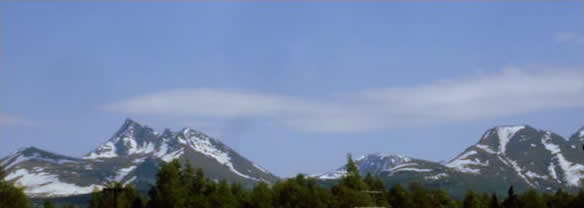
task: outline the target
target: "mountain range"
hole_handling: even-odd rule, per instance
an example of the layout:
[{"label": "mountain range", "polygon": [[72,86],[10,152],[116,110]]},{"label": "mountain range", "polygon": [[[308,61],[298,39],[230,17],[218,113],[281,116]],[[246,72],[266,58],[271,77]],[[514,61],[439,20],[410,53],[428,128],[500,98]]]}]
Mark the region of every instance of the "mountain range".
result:
[{"label": "mountain range", "polygon": [[[427,186],[441,188],[456,196],[463,196],[465,191],[470,189],[485,192],[504,193],[511,184],[519,190],[534,189],[541,191],[555,191],[561,188],[567,190],[578,188],[584,176],[584,152],[581,148],[584,138],[584,128],[580,129],[567,140],[559,135],[549,131],[539,130],[527,125],[518,125],[514,126],[500,126],[487,130],[477,143],[467,148],[450,161],[441,163],[394,154],[371,154],[360,157],[356,162],[362,174],[370,173],[383,179],[388,186],[396,183],[405,184],[411,181],[417,181]],[[333,181],[344,175],[345,172],[342,167],[336,170],[312,176],[324,181]]]},{"label": "mountain range", "polygon": [[[103,187],[109,182],[134,183],[138,190],[146,191],[155,181],[155,175],[160,162],[167,162],[176,159],[189,163],[196,168],[202,168],[207,176],[217,180],[222,179],[249,187],[260,181],[272,183],[280,179],[260,166],[248,160],[218,140],[188,127],[176,132],[166,128],[161,134],[128,118],[119,130],[108,140],[100,146],[79,158],[60,155],[33,147],[24,148],[1,159],[0,163],[7,172],[6,180],[25,187],[25,193],[32,197],[56,197],[86,194]],[[487,130],[477,143],[467,148],[453,159],[447,162],[437,162],[395,154],[386,154],[378,153],[365,155],[355,160],[362,174],[370,173],[382,179],[387,185],[406,184],[412,181],[417,181],[429,187],[440,188],[455,196],[463,196],[464,192],[469,189],[485,192],[504,193],[511,184],[519,190],[535,189],[541,191],[554,191],[560,188],[568,190],[578,188],[584,173],[584,151],[580,148],[584,140],[584,128],[580,129],[567,140],[557,134],[549,131],[536,129],[527,125],[500,126]],[[344,167],[326,173],[310,175],[326,186],[332,184],[345,174]]]},{"label": "mountain range", "polygon": [[262,181],[270,183],[276,181],[278,178],[260,166],[248,160],[218,140],[198,131],[187,128],[175,132],[167,129],[160,133],[147,126],[142,125],[128,118],[119,130],[107,141],[81,158],[70,157],[53,153],[33,147],[24,148],[0,160],[0,165],[4,166],[7,173],[6,180],[21,185],[25,187],[25,193],[32,197],[50,197],[74,195],[90,193],[95,189],[100,189],[109,182],[134,183],[139,190],[147,190],[149,186],[155,182],[155,176],[160,162],[168,162],[175,159],[190,163],[194,168],[202,168],[206,175],[214,179],[224,179],[230,182],[238,182],[245,186],[251,187],[255,182]]}]

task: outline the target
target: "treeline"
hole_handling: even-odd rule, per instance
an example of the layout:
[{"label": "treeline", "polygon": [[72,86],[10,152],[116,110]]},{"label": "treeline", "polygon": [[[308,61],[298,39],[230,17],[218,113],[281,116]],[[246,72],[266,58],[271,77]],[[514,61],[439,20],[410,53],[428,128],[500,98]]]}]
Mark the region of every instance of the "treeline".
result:
[{"label": "treeline", "polygon": [[[477,194],[472,191],[468,191],[463,201],[453,200],[444,190],[428,189],[419,183],[411,182],[406,188],[400,185],[395,185],[387,189],[381,180],[368,173],[365,177],[361,176],[355,163],[349,155],[347,159],[346,170],[347,174],[330,189],[320,186],[314,178],[310,178],[300,174],[295,177],[269,185],[260,181],[252,190],[247,190],[236,184],[229,184],[223,180],[218,182],[205,177],[201,169],[195,170],[189,165],[184,166],[177,160],[164,164],[157,175],[157,182],[148,193],[149,201],[136,194],[132,187],[128,189],[130,194],[118,197],[118,207],[131,208],[240,208],[340,208],[367,207],[420,208],[567,208],[584,207],[584,190],[575,195],[560,190],[553,194],[546,193],[540,194],[533,190],[516,195],[512,186],[509,188],[507,196],[500,200],[495,194]],[[113,203],[112,193],[99,192],[94,194],[91,201],[91,208],[111,208]]]},{"label": "treeline", "polygon": [[[147,196],[141,195],[132,185],[124,186],[118,183],[109,186],[102,190],[92,193],[89,208],[214,208],[218,207],[229,208],[334,208],[371,207],[416,208],[438,208],[442,207],[465,208],[563,208],[584,207],[584,190],[574,195],[560,190],[555,193],[545,193],[541,194],[532,190],[517,195],[511,185],[506,196],[499,200],[496,194],[478,194],[468,190],[463,201],[453,200],[444,190],[428,189],[419,183],[412,182],[406,187],[399,185],[394,185],[387,189],[381,180],[368,174],[363,178],[359,173],[357,166],[349,155],[346,167],[347,174],[343,177],[331,188],[325,188],[319,185],[315,179],[301,175],[271,184],[260,182],[251,190],[245,189],[239,184],[230,184],[223,180],[218,181],[207,178],[201,169],[194,170],[189,164],[183,165],[177,160],[162,165],[157,175],[157,181],[148,192]],[[0,208],[28,208],[30,204],[21,189],[13,187],[0,179]],[[47,207],[56,207],[47,199],[42,206]],[[74,205],[64,205],[69,208]]]}]

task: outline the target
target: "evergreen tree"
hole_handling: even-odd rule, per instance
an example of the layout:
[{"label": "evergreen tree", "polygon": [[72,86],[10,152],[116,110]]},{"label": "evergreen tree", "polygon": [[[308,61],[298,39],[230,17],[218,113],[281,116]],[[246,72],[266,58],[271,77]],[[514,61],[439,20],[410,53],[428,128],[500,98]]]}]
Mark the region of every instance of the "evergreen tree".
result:
[{"label": "evergreen tree", "polygon": [[519,197],[519,201],[520,207],[539,208],[545,208],[546,206],[543,200],[535,190],[531,189],[523,194]]},{"label": "evergreen tree", "polygon": [[432,201],[432,199],[431,192],[424,187],[421,183],[415,181],[411,181],[408,185],[408,187],[411,193],[413,205],[414,208],[427,208],[431,207]]},{"label": "evergreen tree", "polygon": [[236,200],[236,207],[244,208],[246,207],[250,207],[251,205],[251,196],[250,192],[246,190],[238,183],[234,183],[232,184],[231,185],[231,191]]},{"label": "evergreen tree", "polygon": [[148,203],[149,207],[159,207],[176,208],[185,207],[186,203],[187,193],[186,185],[183,184],[181,179],[184,179],[181,171],[181,167],[180,161],[176,159],[170,162],[162,164],[161,168],[157,174],[157,181],[155,186],[151,188],[149,192],[151,203]]},{"label": "evergreen tree", "polygon": [[569,208],[570,202],[571,202],[573,198],[570,194],[565,192],[561,189],[561,188],[557,190],[555,194],[550,201],[550,205],[555,208]]},{"label": "evergreen tree", "polygon": [[388,201],[393,208],[406,208],[413,207],[413,203],[409,192],[399,184],[397,184],[392,186],[389,192],[387,197]]},{"label": "evergreen tree", "polygon": [[352,207],[371,206],[375,205],[375,201],[371,197],[369,193],[367,193],[368,189],[367,184],[362,180],[357,166],[349,153],[347,156],[347,164],[345,165],[346,175],[342,177],[339,183],[332,188],[332,192],[335,197],[339,207]]},{"label": "evergreen tree", "polygon": [[466,192],[465,197],[463,201],[463,208],[479,208],[481,207],[481,203],[479,199],[473,191],[470,190]]},{"label": "evergreen tree", "polygon": [[517,198],[517,195],[515,195],[513,186],[510,186],[509,190],[508,188],[508,194],[507,198],[503,201],[502,207],[507,208],[518,208],[520,207],[519,202]]},{"label": "evergreen tree", "polygon": [[370,173],[368,172],[363,180],[369,189],[368,189],[371,196],[375,202],[376,206],[384,207],[389,205],[385,197],[387,195],[387,191],[384,184],[382,180],[374,176]]},{"label": "evergreen tree", "polygon": [[499,201],[496,194],[494,193],[492,193],[491,198],[489,202],[489,208],[500,208],[499,203]]},{"label": "evergreen tree", "polygon": [[144,203],[142,197],[131,184],[124,187],[121,183],[116,182],[108,185],[101,191],[94,190],[94,192],[92,193],[89,205],[90,208],[115,208],[116,205],[119,208],[132,208],[136,207],[138,208],[142,208]]},{"label": "evergreen tree", "polygon": [[456,207],[456,202],[452,200],[448,194],[448,193],[443,190],[434,190],[432,191],[431,192],[431,207],[440,208],[447,208]]},{"label": "evergreen tree", "polygon": [[22,188],[18,188],[4,181],[0,181],[0,208],[25,208],[30,207],[30,203],[27,197],[24,193]]},{"label": "evergreen tree", "polygon": [[252,191],[251,202],[252,206],[256,208],[270,208],[274,206],[273,203],[273,195],[272,191],[265,182],[261,182],[257,184],[256,184]]},{"label": "evergreen tree", "polygon": [[225,180],[221,180],[214,192],[209,196],[210,204],[212,207],[233,208],[236,206],[236,200],[232,193],[230,188],[228,184]]}]

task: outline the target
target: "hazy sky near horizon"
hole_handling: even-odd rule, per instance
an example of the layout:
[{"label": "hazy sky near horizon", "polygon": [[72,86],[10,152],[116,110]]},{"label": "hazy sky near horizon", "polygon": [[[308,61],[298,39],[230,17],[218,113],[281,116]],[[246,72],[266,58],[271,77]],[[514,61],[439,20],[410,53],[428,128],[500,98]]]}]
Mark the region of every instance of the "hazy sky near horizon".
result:
[{"label": "hazy sky near horizon", "polygon": [[496,125],[527,124],[568,137],[584,125],[584,5],[579,1],[553,2],[366,2],[318,2],[279,3],[273,2],[73,2],[35,2],[1,1],[0,6],[0,158],[27,145],[71,156],[81,156],[109,139],[128,117],[155,129],[191,127],[215,136],[246,157],[280,176],[291,176],[297,173],[318,173],[341,167],[348,152],[358,155],[377,152],[398,153],[434,161],[449,160],[479,140],[484,131]]}]

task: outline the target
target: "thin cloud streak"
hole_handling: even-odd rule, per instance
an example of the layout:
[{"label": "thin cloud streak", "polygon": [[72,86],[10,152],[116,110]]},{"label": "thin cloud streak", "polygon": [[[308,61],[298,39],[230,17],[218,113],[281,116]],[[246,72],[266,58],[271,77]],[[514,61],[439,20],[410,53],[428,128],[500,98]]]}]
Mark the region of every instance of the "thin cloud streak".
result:
[{"label": "thin cloud streak", "polygon": [[541,111],[566,108],[579,108],[584,106],[584,74],[580,71],[555,71],[525,72],[516,68],[507,68],[500,73],[474,76],[456,80],[446,80],[419,86],[398,88],[366,89],[362,91],[342,94],[341,98],[320,100],[308,98],[268,94],[258,92],[229,89],[185,89],[168,91],[133,97],[104,106],[106,111],[131,114],[157,116],[195,116],[213,118],[265,118],[281,122],[288,126],[302,131],[331,133],[358,132],[389,128],[407,127],[448,122],[471,121],[502,117]]}]

